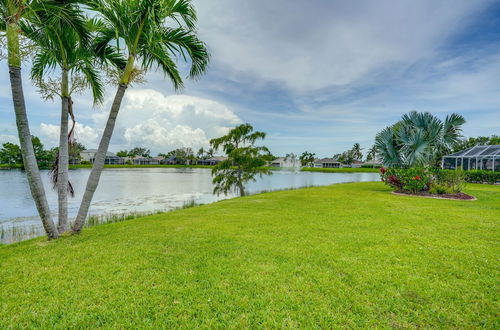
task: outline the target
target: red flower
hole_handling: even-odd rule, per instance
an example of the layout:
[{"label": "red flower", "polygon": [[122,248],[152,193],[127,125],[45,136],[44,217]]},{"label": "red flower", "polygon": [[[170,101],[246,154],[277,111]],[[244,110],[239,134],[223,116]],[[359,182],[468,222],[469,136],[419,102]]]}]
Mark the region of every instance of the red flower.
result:
[{"label": "red flower", "polygon": [[380,167],[380,171],[383,175],[386,171],[386,169],[382,167],[381,169]]},{"label": "red flower", "polygon": [[416,180],[420,180],[422,178],[420,176],[416,176],[412,179]]}]

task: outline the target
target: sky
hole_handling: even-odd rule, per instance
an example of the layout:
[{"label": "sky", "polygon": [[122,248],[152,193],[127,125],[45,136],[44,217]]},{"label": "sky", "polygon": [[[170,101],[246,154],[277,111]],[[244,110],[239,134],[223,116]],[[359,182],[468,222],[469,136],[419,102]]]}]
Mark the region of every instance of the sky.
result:
[{"label": "sky", "polygon": [[[464,136],[500,134],[500,0],[363,0],[351,1],[329,0],[193,0],[199,15],[199,36],[207,44],[211,54],[211,62],[206,75],[197,81],[188,81],[182,93],[175,93],[170,82],[160,72],[150,71],[145,78],[147,82],[128,88],[109,151],[115,151],[140,146],[150,148],[153,154],[166,152],[179,147],[207,147],[210,139],[224,134],[231,128],[243,123],[251,123],[255,129],[268,133],[264,143],[276,156],[309,151],[320,157],[328,157],[348,149],[357,142],[366,150],[373,144],[376,133],[411,110],[431,112],[442,119],[454,112],[463,115],[467,122],[463,127]],[[55,146],[58,140],[59,102],[43,101],[29,80],[30,66],[28,62],[23,69],[25,94],[32,133],[40,137],[47,147]],[[95,108],[88,93],[74,96],[74,108],[77,119],[76,138],[89,148],[97,147],[116,87],[109,84],[105,103]],[[0,110],[0,143],[17,141],[6,62],[1,60],[0,68]]]}]

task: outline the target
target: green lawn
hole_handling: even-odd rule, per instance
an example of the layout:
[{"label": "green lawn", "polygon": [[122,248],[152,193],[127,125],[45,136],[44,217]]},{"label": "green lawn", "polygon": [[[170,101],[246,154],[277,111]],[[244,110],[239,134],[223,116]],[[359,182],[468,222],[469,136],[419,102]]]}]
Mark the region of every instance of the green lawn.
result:
[{"label": "green lawn", "polygon": [[468,192],[477,197],[478,201],[451,201],[392,195],[382,183],[356,183],[269,193],[224,201],[213,204],[130,221],[85,229],[83,234],[51,242],[41,239],[0,247],[0,328],[48,327],[109,328],[140,327],[227,328],[289,328],[373,328],[499,328],[500,286],[499,256],[500,186],[469,185]]},{"label": "green lawn", "polygon": [[316,172],[327,172],[342,173],[346,172],[351,173],[353,172],[358,173],[375,172],[377,173],[381,170],[377,168],[302,168],[301,171]]}]

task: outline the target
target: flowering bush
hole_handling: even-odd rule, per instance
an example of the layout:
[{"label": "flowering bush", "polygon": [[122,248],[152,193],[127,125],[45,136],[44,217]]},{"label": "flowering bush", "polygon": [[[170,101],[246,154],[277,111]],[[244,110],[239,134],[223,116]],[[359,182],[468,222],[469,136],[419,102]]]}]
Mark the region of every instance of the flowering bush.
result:
[{"label": "flowering bush", "polygon": [[457,171],[427,168],[411,168],[407,169],[387,168],[381,168],[380,171],[382,181],[396,190],[416,193],[428,191],[434,194],[455,193],[459,192],[463,189],[465,182],[465,176],[463,171]]}]

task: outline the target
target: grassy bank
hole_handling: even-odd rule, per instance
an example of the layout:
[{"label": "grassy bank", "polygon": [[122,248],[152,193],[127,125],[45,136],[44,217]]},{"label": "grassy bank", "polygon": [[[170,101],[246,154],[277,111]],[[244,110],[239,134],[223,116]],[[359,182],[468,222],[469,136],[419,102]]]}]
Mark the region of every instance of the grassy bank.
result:
[{"label": "grassy bank", "polygon": [[0,327],[90,327],[122,328],[127,327],[234,327],[299,327],[346,328],[351,327],[498,328],[499,274],[498,262],[499,246],[500,186],[470,185],[466,191],[479,199],[473,202],[440,200],[393,195],[382,183],[356,183],[269,193],[234,199],[180,211],[86,229],[83,234],[51,242],[41,239],[0,247]]},{"label": "grassy bank", "polygon": [[377,173],[381,170],[377,168],[302,168],[301,171],[317,172],[336,173],[371,173],[375,172]]}]

